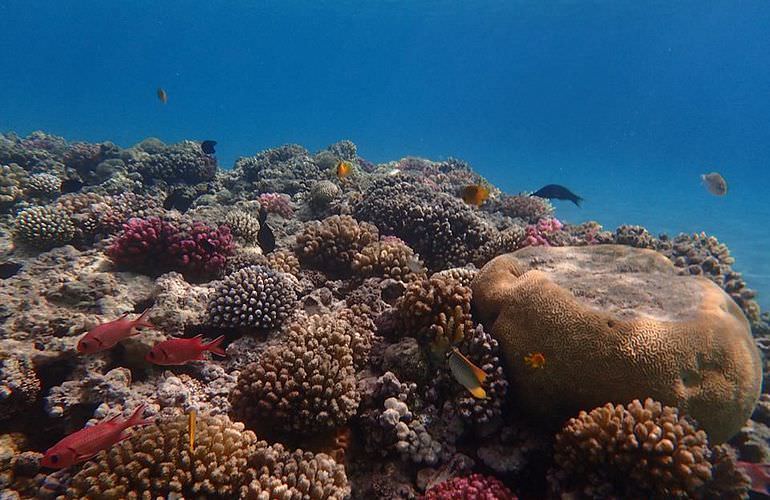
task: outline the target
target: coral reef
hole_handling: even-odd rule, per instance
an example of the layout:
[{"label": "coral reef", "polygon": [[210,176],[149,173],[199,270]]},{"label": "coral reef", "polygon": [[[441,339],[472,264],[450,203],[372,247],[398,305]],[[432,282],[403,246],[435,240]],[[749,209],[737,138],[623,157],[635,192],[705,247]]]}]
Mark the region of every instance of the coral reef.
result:
[{"label": "coral reef", "polygon": [[34,369],[33,363],[29,357],[2,353],[0,357],[0,422],[16,415],[23,411],[36,402],[40,394],[41,388],[41,383]]},{"label": "coral reef", "polygon": [[500,209],[502,213],[510,217],[521,219],[529,224],[536,224],[540,219],[552,217],[554,213],[554,208],[549,200],[535,196],[530,196],[526,194],[520,194],[512,196],[504,196],[500,202]]},{"label": "coral reef", "polygon": [[168,146],[157,140],[147,140],[135,146],[133,155],[128,164],[129,168],[140,173],[147,182],[153,183],[161,180],[171,184],[179,183],[186,184],[195,184],[213,180],[217,170],[217,163],[213,157],[204,153],[198,143],[191,141],[184,141],[178,144]]},{"label": "coral reef", "polygon": [[364,222],[360,222],[349,216],[340,216],[336,215],[327,218],[320,222],[314,221],[307,224],[302,232],[297,235],[295,250],[301,262],[335,274],[342,274],[351,272],[353,263],[357,255],[368,245],[378,240],[378,232],[376,227]]},{"label": "coral reef", "polygon": [[75,237],[76,229],[75,225],[66,212],[45,206],[27,208],[18,214],[14,222],[14,239],[23,244],[35,248],[45,250],[70,243]]},{"label": "coral reef", "polygon": [[516,497],[503,483],[494,477],[477,474],[473,474],[465,477],[456,477],[441,483],[429,489],[422,498],[425,500],[449,500],[461,498],[469,500],[514,500]]},{"label": "coral reef", "polygon": [[244,327],[265,330],[276,328],[292,314],[297,300],[294,283],[288,275],[264,266],[257,265],[243,268],[230,274],[216,287],[207,307],[208,323],[219,327],[230,328]]},{"label": "coral reef", "polygon": [[237,209],[236,211],[228,212],[223,219],[222,223],[230,228],[230,231],[237,242],[247,245],[257,245],[257,237],[260,227],[259,220],[254,216],[246,212]]},{"label": "coral reef", "polygon": [[[729,498],[725,495],[710,496],[718,492],[732,491],[741,493],[730,498],[740,498],[746,494],[747,485],[741,476],[720,471],[719,477],[713,474],[714,460],[718,459],[722,469],[735,469],[735,463],[722,453],[713,454],[709,447],[706,433],[678,414],[677,410],[647,398],[643,404],[636,399],[626,406],[607,404],[570,420],[556,438],[554,457],[558,470],[552,475],[558,485],[557,492],[577,491],[590,497],[601,496],[635,498],[703,498]],[[725,479],[727,484],[718,484],[717,479]]]},{"label": "coral reef", "polygon": [[405,282],[411,282],[425,277],[426,271],[412,249],[401,240],[392,237],[388,237],[383,240],[366,245],[353,257],[352,268],[357,275],[364,277],[374,276],[399,280]]}]

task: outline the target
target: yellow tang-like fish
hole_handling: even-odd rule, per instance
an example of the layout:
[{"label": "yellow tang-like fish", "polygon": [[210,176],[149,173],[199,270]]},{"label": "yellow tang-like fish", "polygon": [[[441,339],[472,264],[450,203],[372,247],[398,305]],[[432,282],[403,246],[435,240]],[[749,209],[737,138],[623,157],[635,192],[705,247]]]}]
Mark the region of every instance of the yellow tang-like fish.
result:
[{"label": "yellow tang-like fish", "polygon": [[339,179],[347,178],[352,172],[352,165],[348,162],[343,160],[339,162],[336,168],[336,174]]},{"label": "yellow tang-like fish", "polygon": [[196,424],[196,419],[197,413],[195,409],[191,409],[188,416],[189,440],[189,449],[191,453],[194,451],[195,442]]},{"label": "yellow tang-like fish", "polygon": [[467,203],[474,206],[481,206],[488,198],[490,194],[490,191],[488,187],[480,184],[471,184],[462,188],[461,193],[462,199]]},{"label": "yellow tang-like fish", "polygon": [[487,376],[485,372],[474,364],[467,358],[454,346],[449,355],[448,362],[450,370],[455,379],[462,385],[477,399],[487,399],[486,392],[482,386]]}]

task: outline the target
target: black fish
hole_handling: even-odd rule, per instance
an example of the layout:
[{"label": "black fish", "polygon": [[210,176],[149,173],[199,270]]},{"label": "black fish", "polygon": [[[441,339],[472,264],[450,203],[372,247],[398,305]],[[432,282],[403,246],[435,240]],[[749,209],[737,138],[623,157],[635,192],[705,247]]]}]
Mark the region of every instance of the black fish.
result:
[{"label": "black fish", "polygon": [[206,140],[201,143],[201,148],[204,153],[208,155],[216,154],[215,153],[215,146],[217,143],[217,141],[210,140]]},{"label": "black fish", "polygon": [[569,189],[563,186],[554,184],[550,184],[543,187],[537,191],[531,194],[531,196],[537,196],[543,198],[552,199],[567,200],[571,201],[580,208],[580,203],[584,199],[569,190]]},{"label": "black fish", "polygon": [[270,254],[276,247],[274,234],[272,230],[266,222],[267,216],[267,212],[264,208],[260,210],[259,217],[260,228],[258,232],[257,239],[258,243],[264,254]]}]

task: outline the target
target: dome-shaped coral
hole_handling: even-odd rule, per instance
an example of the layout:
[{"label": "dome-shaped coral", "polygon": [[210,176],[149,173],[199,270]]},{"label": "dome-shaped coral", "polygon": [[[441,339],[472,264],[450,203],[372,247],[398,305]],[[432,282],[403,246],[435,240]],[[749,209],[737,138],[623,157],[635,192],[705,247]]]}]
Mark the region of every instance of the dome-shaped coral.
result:
[{"label": "dome-shaped coral", "polygon": [[360,222],[349,216],[334,215],[320,222],[316,221],[307,224],[302,232],[297,236],[295,248],[297,254],[301,261],[323,270],[338,274],[349,273],[353,262],[356,256],[365,246],[377,241],[379,236],[376,227],[366,222]]},{"label": "dome-shaped coral", "polygon": [[66,212],[46,206],[27,208],[18,214],[14,222],[14,239],[28,246],[41,249],[49,249],[67,244],[75,238],[76,228],[72,220]]},{"label": "dome-shaped coral", "polygon": [[481,474],[472,474],[472,475],[461,477],[455,477],[439,484],[427,490],[421,500],[454,500],[458,499],[471,500],[514,500],[516,497],[504,484],[497,479],[491,476],[485,476]]},{"label": "dome-shaped coral", "polygon": [[[577,418],[571,418],[556,438],[554,458],[559,469],[554,475],[562,493],[576,490],[589,496],[632,498],[701,498],[706,488],[720,489],[719,485],[712,485],[712,453],[709,448],[707,435],[686,418],[679,416],[677,410],[647,398],[643,404],[636,399],[626,406],[609,404],[595,409],[589,413],[581,412]],[[732,478],[742,483],[738,475]]]},{"label": "dome-shaped coral", "polygon": [[536,223],[539,219],[553,216],[554,212],[554,208],[548,199],[532,196],[525,194],[509,196],[503,197],[500,204],[500,208],[503,213],[509,217],[518,218],[532,224]]},{"label": "dome-shaped coral", "polygon": [[340,195],[341,190],[335,183],[329,180],[322,180],[312,185],[309,197],[309,202],[312,207],[317,210],[323,210],[327,208],[332,201]]},{"label": "dome-shaped coral", "polygon": [[240,269],[228,275],[216,288],[209,302],[207,311],[208,323],[219,327],[232,328],[242,327],[268,330],[278,327],[293,312],[297,299],[295,284],[289,276],[264,266],[257,265]]},{"label": "dome-shaped coral", "polygon": [[359,401],[355,376],[353,339],[350,334],[350,323],[338,315],[331,314],[300,319],[289,325],[284,341],[264,351],[257,362],[247,365],[241,372],[237,384],[230,397],[233,413],[238,419],[254,425],[269,425],[280,431],[306,434],[327,430],[345,423],[356,411]]},{"label": "dome-shaped coral", "polygon": [[149,183],[160,179],[169,183],[194,184],[212,180],[216,174],[217,167],[216,159],[210,155],[205,154],[202,150],[199,143],[192,141],[184,141],[178,144],[166,145],[158,141],[150,147],[143,147],[144,142],[136,146],[134,157],[129,162],[129,167],[139,172]]},{"label": "dome-shaped coral", "polygon": [[30,195],[52,198],[59,194],[62,182],[58,176],[50,174],[43,173],[31,175],[28,179],[26,185],[26,190]]},{"label": "dome-shaped coral", "polygon": [[435,276],[411,283],[397,303],[397,310],[403,326],[403,334],[416,337],[426,343],[430,343],[433,350],[438,353],[446,352],[449,348],[462,340],[467,332],[473,328],[471,313],[471,289],[451,277]]},{"label": "dome-shaped coral", "polygon": [[298,259],[293,252],[286,250],[277,250],[267,255],[267,264],[272,268],[278,271],[294,275],[298,274],[300,270],[300,264]]},{"label": "dome-shaped coral", "polygon": [[25,183],[28,175],[26,171],[17,164],[0,165],[0,204],[11,204],[21,199],[24,193],[21,186]]},{"label": "dome-shaped coral", "polygon": [[406,282],[410,282],[425,277],[426,271],[418,257],[411,248],[398,238],[388,237],[380,241],[369,244],[356,254],[352,263],[353,271],[364,278],[373,276],[394,279]]},{"label": "dome-shaped coral", "polygon": [[246,245],[255,245],[257,242],[257,237],[260,227],[259,220],[254,216],[241,210],[237,210],[226,213],[222,223],[230,228],[231,233],[237,241]]}]

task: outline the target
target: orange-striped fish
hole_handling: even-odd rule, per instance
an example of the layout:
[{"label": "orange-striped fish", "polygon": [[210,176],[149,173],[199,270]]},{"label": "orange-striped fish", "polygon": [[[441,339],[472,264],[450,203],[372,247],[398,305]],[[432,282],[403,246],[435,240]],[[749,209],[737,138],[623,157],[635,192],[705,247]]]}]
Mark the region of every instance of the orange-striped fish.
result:
[{"label": "orange-striped fish", "polygon": [[339,179],[344,179],[352,173],[353,167],[349,162],[343,160],[338,163],[336,170],[336,174]]},{"label": "orange-striped fish", "polygon": [[488,187],[480,184],[471,184],[462,188],[461,193],[462,199],[468,204],[479,207],[487,200],[490,194],[490,191]]},{"label": "orange-striped fish", "polygon": [[525,364],[531,368],[540,369],[544,367],[546,363],[546,359],[544,355],[539,352],[531,353],[527,356],[524,357]]},{"label": "orange-striped fish", "polygon": [[448,362],[450,370],[457,381],[462,385],[477,399],[487,399],[486,392],[482,386],[487,376],[485,372],[474,364],[455,347],[453,347],[449,355]]},{"label": "orange-striped fish", "polygon": [[158,88],[156,92],[158,99],[164,104],[166,104],[168,100],[168,96],[166,91],[162,88]]}]

